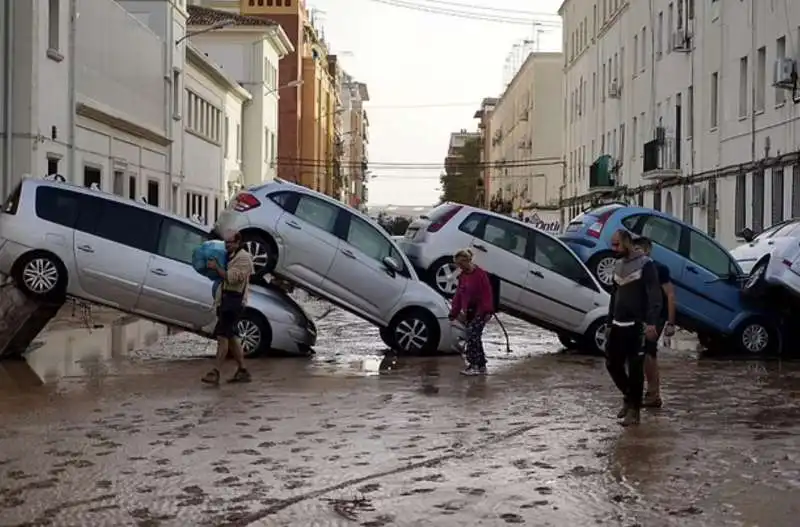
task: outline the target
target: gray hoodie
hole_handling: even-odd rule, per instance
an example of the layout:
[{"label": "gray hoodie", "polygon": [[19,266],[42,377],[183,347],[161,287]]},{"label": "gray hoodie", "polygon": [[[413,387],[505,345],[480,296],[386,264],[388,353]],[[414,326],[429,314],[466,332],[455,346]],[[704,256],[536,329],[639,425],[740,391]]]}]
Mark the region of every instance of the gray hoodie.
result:
[{"label": "gray hoodie", "polygon": [[609,310],[609,319],[618,322],[636,322],[654,326],[658,323],[663,303],[662,292],[655,263],[648,257],[640,253],[626,258],[619,258],[615,264]]}]

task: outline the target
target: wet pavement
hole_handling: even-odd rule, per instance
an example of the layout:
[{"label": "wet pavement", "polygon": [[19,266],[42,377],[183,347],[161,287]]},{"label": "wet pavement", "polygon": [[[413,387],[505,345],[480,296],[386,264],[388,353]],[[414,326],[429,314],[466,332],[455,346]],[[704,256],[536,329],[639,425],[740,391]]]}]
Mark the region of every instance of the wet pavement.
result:
[{"label": "wet pavement", "polygon": [[324,526],[525,525],[548,526],[791,526],[800,512],[800,405],[800,364],[698,361],[689,349],[662,353],[665,408],[644,414],[641,426],[622,430],[614,417],[619,401],[600,359],[563,353],[552,335],[505,318],[513,352],[506,353],[502,331],[492,322],[486,339],[491,376],[465,379],[457,374],[463,364],[458,357],[384,360],[378,333],[343,313],[312,304],[322,338],[312,359],[272,359],[251,361],[255,383],[211,388],[199,384],[213,349],[208,341],[180,333],[118,358],[96,353],[80,360],[59,379],[40,385],[25,382],[21,364],[6,364],[0,386],[0,525],[105,526],[271,525]]}]

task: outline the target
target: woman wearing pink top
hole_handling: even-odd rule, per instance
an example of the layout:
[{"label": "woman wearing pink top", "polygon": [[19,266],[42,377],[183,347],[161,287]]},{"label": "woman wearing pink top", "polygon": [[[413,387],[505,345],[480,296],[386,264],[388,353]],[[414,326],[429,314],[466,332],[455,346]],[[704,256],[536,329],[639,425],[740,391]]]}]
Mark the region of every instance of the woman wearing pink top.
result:
[{"label": "woman wearing pink top", "polygon": [[469,366],[461,373],[465,375],[486,375],[486,359],[482,342],[483,329],[494,311],[493,293],[488,274],[472,262],[473,255],[469,249],[464,249],[457,252],[454,256],[454,263],[462,270],[459,277],[457,291],[452,301],[450,320],[456,319],[466,324],[466,336],[465,355]]}]

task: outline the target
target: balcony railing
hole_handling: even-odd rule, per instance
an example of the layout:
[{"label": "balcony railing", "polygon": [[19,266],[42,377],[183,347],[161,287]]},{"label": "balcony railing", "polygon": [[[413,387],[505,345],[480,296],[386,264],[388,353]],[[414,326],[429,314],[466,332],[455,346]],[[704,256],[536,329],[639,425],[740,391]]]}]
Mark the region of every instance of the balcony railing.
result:
[{"label": "balcony railing", "polygon": [[614,172],[613,159],[608,155],[602,155],[590,166],[589,173],[589,190],[608,190],[616,186]]},{"label": "balcony railing", "polygon": [[664,138],[660,140],[656,139],[644,144],[643,161],[643,178],[653,180],[663,180],[679,177],[681,173],[679,143],[673,138]]}]

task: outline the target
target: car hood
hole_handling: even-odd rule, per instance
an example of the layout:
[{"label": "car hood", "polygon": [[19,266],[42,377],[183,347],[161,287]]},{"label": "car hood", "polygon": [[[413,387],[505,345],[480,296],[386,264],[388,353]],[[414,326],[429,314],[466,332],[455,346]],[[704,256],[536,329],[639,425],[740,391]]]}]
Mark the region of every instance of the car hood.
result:
[{"label": "car hood", "polygon": [[766,254],[772,251],[773,246],[759,241],[743,244],[730,251],[732,257],[739,263],[753,262],[754,263]]},{"label": "car hood", "polygon": [[[279,305],[282,309],[286,311],[296,320],[307,327],[316,329],[314,324],[311,318],[299,303],[283,290],[276,286],[271,284],[263,285],[250,285],[250,295],[260,296],[264,301]],[[255,300],[253,304],[259,304]]]}]

